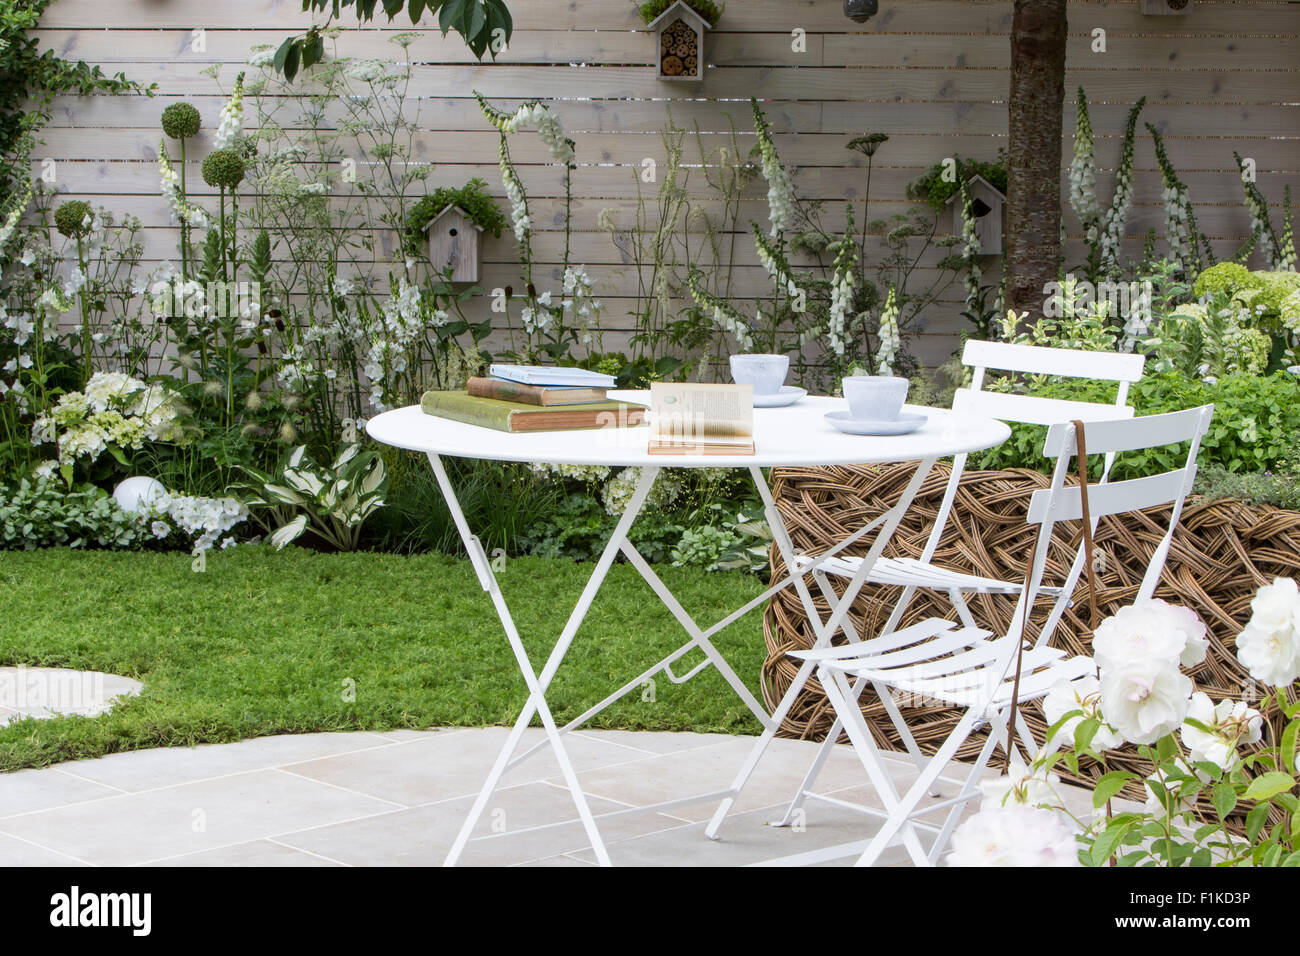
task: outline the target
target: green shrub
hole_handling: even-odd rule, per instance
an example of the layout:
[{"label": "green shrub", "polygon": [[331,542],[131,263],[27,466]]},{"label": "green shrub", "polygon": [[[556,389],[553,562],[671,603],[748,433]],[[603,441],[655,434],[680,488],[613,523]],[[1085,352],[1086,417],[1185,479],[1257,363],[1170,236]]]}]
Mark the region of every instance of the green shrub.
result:
[{"label": "green shrub", "polygon": [[[959,189],[958,180],[945,178],[946,160],[937,163],[906,187],[906,195],[910,199],[926,202],[938,213],[943,211],[947,202]],[[1004,153],[1000,152],[998,160],[994,162],[975,160],[954,155],[959,174],[968,180],[978,175],[1005,194],[1008,187],[1006,159]]]},{"label": "green shrub", "polygon": [[1300,510],[1300,478],[1293,474],[1258,472],[1247,474],[1233,473],[1216,464],[1211,464],[1199,469],[1194,492],[1211,501],[1221,499],[1240,499],[1252,505],[1267,505],[1289,510]]},{"label": "green shrub", "polygon": [[71,547],[132,548],[154,539],[149,527],[136,516],[122,510],[107,492],[88,484],[66,489],[60,481],[51,477],[22,478],[13,486],[0,486],[0,550],[25,550],[62,545]]},{"label": "green shrub", "polygon": [[418,200],[407,213],[405,225],[405,247],[408,254],[417,254],[422,248],[425,227],[448,207],[456,206],[463,210],[470,220],[484,229],[486,233],[499,238],[507,224],[505,216],[494,199],[487,193],[485,180],[473,178],[462,187],[440,187]]},{"label": "green shrub", "polygon": [[1282,332],[1296,318],[1284,314],[1284,302],[1300,289],[1300,273],[1285,271],[1250,271],[1237,263],[1225,262],[1206,269],[1197,278],[1194,284],[1194,295],[1203,298],[1223,294],[1230,296],[1253,314],[1255,324],[1274,335]]},{"label": "green shrub", "polygon": [[1233,292],[1253,286],[1250,270],[1236,262],[1222,262],[1202,271],[1195,281],[1193,288],[1194,294],[1199,297],[1219,292]]},{"label": "green shrub", "polygon": [[[710,0],[686,0],[687,5],[707,21],[711,27],[716,27],[725,9],[725,3],[721,4],[715,3]],[[640,4],[639,11],[644,23],[649,24],[655,20],[673,4],[676,0],[647,0]]]},{"label": "green shrub", "polygon": [[[1223,377],[1214,385],[1172,373],[1147,375],[1130,390],[1130,400],[1139,415],[1150,415],[1214,403],[1214,420],[1203,442],[1199,460],[1202,465],[1218,464],[1228,472],[1239,474],[1277,470],[1289,460],[1295,436],[1300,433],[1300,386],[1289,372],[1263,376],[1236,374]],[[1015,425],[1009,441],[979,456],[977,468],[1025,468],[1044,472],[1050,467],[1041,454],[1046,431],[1042,426]],[[1186,450],[1173,446],[1119,456],[1111,476],[1120,480],[1178,467]],[[1034,391],[1037,396],[1112,403],[1116,386],[1090,382],[1052,382]]]}]

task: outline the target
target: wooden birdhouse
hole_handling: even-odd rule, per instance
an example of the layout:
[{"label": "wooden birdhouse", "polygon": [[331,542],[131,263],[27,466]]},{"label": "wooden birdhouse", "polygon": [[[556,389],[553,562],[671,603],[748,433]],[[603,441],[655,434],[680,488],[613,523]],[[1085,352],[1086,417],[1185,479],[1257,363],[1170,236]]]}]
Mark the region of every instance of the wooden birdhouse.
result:
[{"label": "wooden birdhouse", "polygon": [[1141,0],[1141,13],[1145,16],[1178,15],[1185,15],[1190,13],[1193,5],[1193,0]]},{"label": "wooden birdhouse", "polygon": [[[979,241],[979,255],[999,255],[1002,251],[1004,205],[1006,201],[1005,195],[981,176],[975,175],[968,181],[967,189],[971,197],[976,231]],[[947,201],[952,217],[952,234],[960,236],[963,232],[963,207],[961,191],[957,190]]]},{"label": "wooden birdhouse", "polygon": [[441,274],[451,269],[450,281],[455,282],[473,283],[479,280],[481,226],[475,224],[459,206],[448,206],[425,226],[428,245],[428,256],[433,268]]},{"label": "wooden birdhouse", "polygon": [[703,79],[704,67],[704,34],[710,27],[708,21],[683,0],[678,0],[648,25],[655,34],[657,43],[657,77],[662,80],[699,82]]}]

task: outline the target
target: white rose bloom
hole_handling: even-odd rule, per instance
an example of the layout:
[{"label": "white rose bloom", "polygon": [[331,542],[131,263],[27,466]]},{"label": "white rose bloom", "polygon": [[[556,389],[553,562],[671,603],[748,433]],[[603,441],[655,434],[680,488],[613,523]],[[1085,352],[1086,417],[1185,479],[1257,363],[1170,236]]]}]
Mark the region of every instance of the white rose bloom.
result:
[{"label": "white rose bloom", "polygon": [[952,836],[952,851],[948,857],[948,865],[962,867],[1079,867],[1078,848],[1074,835],[1055,813],[1049,810],[1020,806],[1009,807],[983,809],[958,827]]},{"label": "white rose bloom", "polygon": [[1179,662],[1191,666],[1204,658],[1206,644],[1204,624],[1188,609],[1175,606],[1159,599],[1152,600],[1122,608],[1114,615],[1108,618],[1096,629],[1093,640],[1094,658],[1102,668],[1152,660],[1159,662]]},{"label": "white rose bloom", "polygon": [[1272,584],[1260,588],[1251,603],[1252,617],[1236,641],[1238,659],[1255,679],[1272,686],[1287,686],[1300,677],[1300,599],[1294,579],[1277,578]]},{"label": "white rose bloom", "polygon": [[[1072,744],[1076,727],[1085,717],[1102,719],[1099,709],[1100,697],[1100,683],[1096,677],[1088,676],[1071,681],[1059,681],[1043,699],[1044,715],[1050,727],[1071,711],[1083,711],[1083,715],[1072,718],[1061,726],[1056,738],[1048,744],[1054,747]],[[1103,719],[1092,741],[1092,747],[1099,752],[1120,747],[1124,739]]]},{"label": "white rose bloom", "polygon": [[1178,670],[1176,663],[1162,663],[1153,659],[1145,661],[1130,661],[1102,668],[1100,681],[1101,711],[1112,726],[1129,742],[1147,745],[1171,733],[1181,725],[1187,713],[1193,688],[1192,681]]},{"label": "white rose bloom", "polygon": [[1225,699],[1215,705],[1205,693],[1199,691],[1193,695],[1187,716],[1215,730],[1209,733],[1184,722],[1180,734],[1193,763],[1208,762],[1222,769],[1228,769],[1237,762],[1237,747],[1239,743],[1253,744],[1261,740],[1263,720],[1259,713],[1244,703]]},{"label": "white rose bloom", "polygon": [[1060,782],[1059,776],[1051,773],[1040,775],[1037,769],[1029,769],[1018,757],[1013,760],[1008,772],[980,783],[985,805],[1000,807],[1017,805],[1034,806],[1054,802],[1056,798],[1055,788]]}]

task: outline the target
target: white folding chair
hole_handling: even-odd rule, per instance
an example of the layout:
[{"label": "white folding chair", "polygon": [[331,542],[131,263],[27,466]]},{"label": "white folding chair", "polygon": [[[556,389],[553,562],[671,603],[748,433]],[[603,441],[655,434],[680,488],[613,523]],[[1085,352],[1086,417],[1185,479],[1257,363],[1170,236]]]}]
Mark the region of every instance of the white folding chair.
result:
[{"label": "white folding chair", "polygon": [[[772,727],[779,726],[814,670],[883,807],[868,807],[813,792],[810,788],[822,763],[820,756],[779,825],[789,822],[795,810],[808,796],[884,819],[882,827],[870,840],[796,855],[772,862],[787,864],[814,863],[860,852],[859,865],[871,865],[894,841],[901,841],[914,863],[932,866],[944,849],[966,803],[978,792],[977,784],[996,746],[1010,749],[1009,711],[1046,694],[1055,683],[1092,673],[1096,668],[1089,657],[1066,658],[1064,652],[1048,646],[1070,592],[1058,592],[1048,619],[1030,647],[1024,645],[1024,624],[1038,594],[1055,523],[1080,520],[1093,527],[1101,517],[1173,503],[1169,526],[1148,562],[1137,597],[1138,602],[1153,596],[1196,472],[1196,457],[1212,416],[1213,406],[1133,419],[1089,423],[1084,426],[1087,450],[1108,455],[1187,442],[1190,448],[1184,466],[1172,471],[1090,487],[1086,503],[1079,486],[1063,483],[1076,456],[1077,429],[1073,422],[1050,426],[1043,453],[1056,461],[1049,487],[1032,493],[1027,521],[1040,525],[1026,578],[1008,632],[995,639],[989,631],[933,618],[874,639],[791,653],[803,663],[774,714]],[[920,772],[915,781],[901,794],[860,708],[859,697],[868,685],[875,691]],[[961,709],[959,721],[932,757],[923,756],[894,699],[895,692]],[[776,732],[768,730],[756,744],[705,832],[716,838],[716,831]],[[941,776],[971,733],[987,723],[990,735],[962,779]],[[1038,748],[1022,715],[1016,712],[1015,735],[1030,758]],[[922,804],[941,779],[958,786],[956,796]],[[940,810],[948,811],[941,823],[919,819]],[[918,830],[934,835],[928,849],[922,846]]]},{"label": "white folding chair", "polygon": [[[953,411],[996,418],[1011,423],[1050,425],[1073,420],[1098,421],[1133,417],[1134,409],[1127,404],[1130,385],[1142,378],[1145,355],[1084,351],[969,340],[963,350],[962,363],[972,369],[971,385],[954,393]],[[932,559],[946,529],[968,456],[956,456],[936,519],[919,558],[880,558],[867,574],[868,583],[904,587],[904,591],[882,633],[895,631],[918,588],[946,593],[958,615],[968,627],[975,623],[963,594],[972,593],[1019,595],[1024,583],[1005,581],[935,565]],[[984,390],[987,369],[1034,375],[1044,375],[1118,382],[1114,404],[1064,400]],[[813,575],[823,593],[827,590],[823,574],[852,578],[862,558],[836,557],[824,563]],[[1107,482],[1114,458],[1113,454],[1105,455],[1101,482]],[[1057,587],[1041,589],[1043,595],[1057,596]],[[1077,581],[1077,573],[1067,584],[1071,589]]]}]

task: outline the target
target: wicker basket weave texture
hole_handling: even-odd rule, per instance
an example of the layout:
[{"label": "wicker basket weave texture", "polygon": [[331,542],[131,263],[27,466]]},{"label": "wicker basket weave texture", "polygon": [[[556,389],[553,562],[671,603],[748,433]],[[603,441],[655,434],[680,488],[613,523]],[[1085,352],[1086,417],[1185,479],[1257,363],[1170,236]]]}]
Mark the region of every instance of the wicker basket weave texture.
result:
[{"label": "wicker basket weave texture", "polygon": [[[1261,693],[1235,658],[1234,638],[1250,615],[1250,602],[1257,588],[1278,576],[1300,577],[1300,513],[1250,505],[1234,500],[1188,500],[1155,596],[1195,609],[1210,628],[1207,659],[1190,673],[1198,688],[1213,697],[1253,698]],[[1048,476],[1026,470],[966,471],[933,561],[943,566],[1011,581],[1020,581],[1036,527],[1026,521],[1030,492],[1048,485]],[[898,500],[915,466],[899,465],[776,469],[774,486],[777,505],[798,552],[817,553],[838,542]],[[1170,507],[1166,506],[1102,519],[1097,530],[1099,610],[1104,617],[1133,600],[1152,552],[1168,526]],[[785,588],[769,602],[764,621],[767,656],[762,675],[762,692],[770,709],[782,698],[798,668],[787,652],[812,646],[813,634],[794,588]],[[896,557],[919,557],[935,520],[951,469],[939,463],[928,476],[886,553]],[[812,680],[780,728],[784,736],[824,739],[833,718],[821,687]],[[900,699],[905,718],[923,749],[937,748],[953,728],[959,712],[941,705],[913,706]],[[851,609],[850,620],[862,635],[878,634],[899,594],[899,589],[868,584]],[[1087,603],[1082,584],[1050,643],[1073,654],[1091,654]],[[1049,553],[1045,584],[1062,583],[1079,545],[1079,524],[1059,524]],[[977,622],[999,634],[1007,628],[1016,599],[1002,595],[975,595],[968,599]],[[879,700],[867,689],[862,706],[878,744],[891,750],[902,746]],[[955,619],[945,596],[919,590],[902,623],[907,624],[932,616]],[[1047,725],[1037,704],[1026,707],[1026,716],[1040,742]],[[1120,751],[1110,767],[1143,768],[1137,753]],[[1038,601],[1029,631],[1036,635],[1051,603],[1045,598]],[[967,741],[958,756],[972,757],[984,740],[979,734]],[[784,576],[785,566],[774,547],[771,554],[773,575]],[[867,540],[844,553],[862,555],[871,542]],[[818,606],[824,616],[829,607],[818,594]],[[841,589],[845,580],[830,578]]]}]

